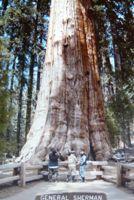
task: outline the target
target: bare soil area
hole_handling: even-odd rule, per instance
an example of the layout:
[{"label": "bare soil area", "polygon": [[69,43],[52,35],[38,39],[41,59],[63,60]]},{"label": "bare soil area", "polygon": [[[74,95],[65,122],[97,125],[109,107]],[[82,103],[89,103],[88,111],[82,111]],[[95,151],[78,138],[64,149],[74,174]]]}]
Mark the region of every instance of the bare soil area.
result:
[{"label": "bare soil area", "polygon": [[68,182],[50,182],[40,181],[28,184],[27,185],[25,188],[22,188],[17,186],[9,187],[10,186],[1,189],[0,192],[0,199],[9,200],[34,200],[36,196],[36,195],[41,194],[52,193],[56,193],[58,194],[64,192],[92,192],[105,193],[107,197],[108,200],[122,200],[124,199],[129,200],[133,200],[134,198],[134,194],[133,192],[123,188],[119,188],[114,184],[110,183],[100,180],[96,180],[94,181],[88,181],[84,183],[78,182],[70,183],[72,182],[66,183]]}]

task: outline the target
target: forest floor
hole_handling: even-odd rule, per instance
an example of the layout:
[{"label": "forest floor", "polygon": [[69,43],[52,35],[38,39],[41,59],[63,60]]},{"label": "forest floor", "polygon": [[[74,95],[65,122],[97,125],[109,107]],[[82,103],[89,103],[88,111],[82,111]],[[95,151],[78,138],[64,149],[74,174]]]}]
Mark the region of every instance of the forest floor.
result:
[{"label": "forest floor", "polygon": [[35,200],[36,195],[41,194],[50,193],[54,193],[71,192],[90,192],[105,193],[107,196],[107,200],[121,200],[125,199],[128,200],[132,200],[134,199],[134,195],[133,192],[123,188],[119,188],[114,184],[110,183],[100,180],[96,180],[92,181],[89,181],[84,183],[78,182],[71,183],[63,182],[48,182],[42,181],[36,182],[29,184],[24,188],[18,187],[7,187],[0,190],[0,199],[11,200]]}]

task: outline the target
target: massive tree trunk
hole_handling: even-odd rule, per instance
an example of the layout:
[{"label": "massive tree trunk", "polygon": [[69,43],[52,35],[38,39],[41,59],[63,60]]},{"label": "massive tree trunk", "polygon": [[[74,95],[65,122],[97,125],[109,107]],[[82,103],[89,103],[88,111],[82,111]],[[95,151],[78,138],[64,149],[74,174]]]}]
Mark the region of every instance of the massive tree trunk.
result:
[{"label": "massive tree trunk", "polygon": [[91,1],[89,0],[66,0],[62,1],[56,0],[52,0],[50,21],[48,37],[46,58],[40,91],[38,97],[37,106],[32,126],[27,137],[27,141],[22,150],[19,160],[33,160],[44,159],[51,147],[55,147],[60,151],[65,153],[69,150],[72,149],[79,153],[83,148],[87,153],[90,149],[90,144],[92,145],[93,151],[97,160],[107,159],[110,154],[110,146],[107,132],[105,124],[103,100],[98,71],[97,64],[96,47],[92,17],[90,13]]}]

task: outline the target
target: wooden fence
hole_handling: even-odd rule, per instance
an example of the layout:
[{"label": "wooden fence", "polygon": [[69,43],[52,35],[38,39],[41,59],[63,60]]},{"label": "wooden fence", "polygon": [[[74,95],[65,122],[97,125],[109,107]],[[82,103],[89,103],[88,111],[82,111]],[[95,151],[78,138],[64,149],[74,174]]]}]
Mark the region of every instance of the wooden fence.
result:
[{"label": "wooden fence", "polygon": [[[44,177],[44,173],[48,174],[47,165],[48,167],[48,162],[41,162],[40,164],[36,165],[28,166],[28,165],[24,163],[20,163],[6,164],[0,166],[0,185],[1,185],[12,182],[19,185],[24,187],[26,184],[28,182],[42,179]],[[104,166],[108,164],[107,161],[88,161],[87,164],[87,168],[90,168],[91,165],[93,169],[94,168],[91,172],[97,179],[100,179],[102,177],[103,173],[102,166]],[[68,163],[64,161],[59,163],[59,168],[66,168],[66,172],[61,170],[59,170],[59,175],[62,174],[67,174],[67,167]]]},{"label": "wooden fence", "polygon": [[28,166],[24,163],[17,163],[15,164],[9,164],[1,165],[0,168],[0,185],[1,185],[12,182],[16,184],[18,184],[22,186],[25,186],[26,183],[31,181],[38,180],[44,177],[42,176],[44,175],[40,174],[40,170],[44,169],[43,168],[43,163],[39,165],[35,165],[30,167]]},{"label": "wooden fence", "polygon": [[118,163],[117,168],[117,186],[124,186],[124,187],[130,182],[134,182],[134,163],[126,164],[124,164]]},{"label": "wooden fence", "polygon": [[[15,184],[19,184],[19,185],[24,187],[27,182],[43,179],[45,172],[47,176],[48,174],[48,169],[47,171],[48,162],[42,162],[37,165],[28,166],[27,164],[23,163],[17,163],[0,165],[0,185],[1,185],[12,182]],[[134,173],[133,175],[134,169],[134,164],[118,164],[117,162],[117,166],[113,166],[117,169],[114,173],[116,173],[116,180],[117,186],[125,186],[128,181],[134,181]],[[96,179],[102,179],[106,180],[104,174],[105,176],[105,173],[106,169],[111,170],[112,168],[113,167],[109,166],[107,161],[88,161],[87,164],[86,169],[87,167],[87,173],[90,173],[89,177],[92,175],[90,174],[94,175]],[[59,163],[59,175],[64,174],[65,177],[67,173],[67,167],[68,163],[64,161]],[[109,174],[113,175],[112,171],[110,172],[109,170]]]}]

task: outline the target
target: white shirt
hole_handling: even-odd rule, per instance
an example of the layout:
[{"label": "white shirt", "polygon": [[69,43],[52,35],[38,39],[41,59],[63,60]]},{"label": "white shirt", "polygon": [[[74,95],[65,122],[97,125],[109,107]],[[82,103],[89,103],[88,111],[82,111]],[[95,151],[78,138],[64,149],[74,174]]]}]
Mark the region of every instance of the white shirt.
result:
[{"label": "white shirt", "polygon": [[77,161],[77,159],[75,155],[73,154],[72,154],[68,156],[68,165],[76,165]]}]

